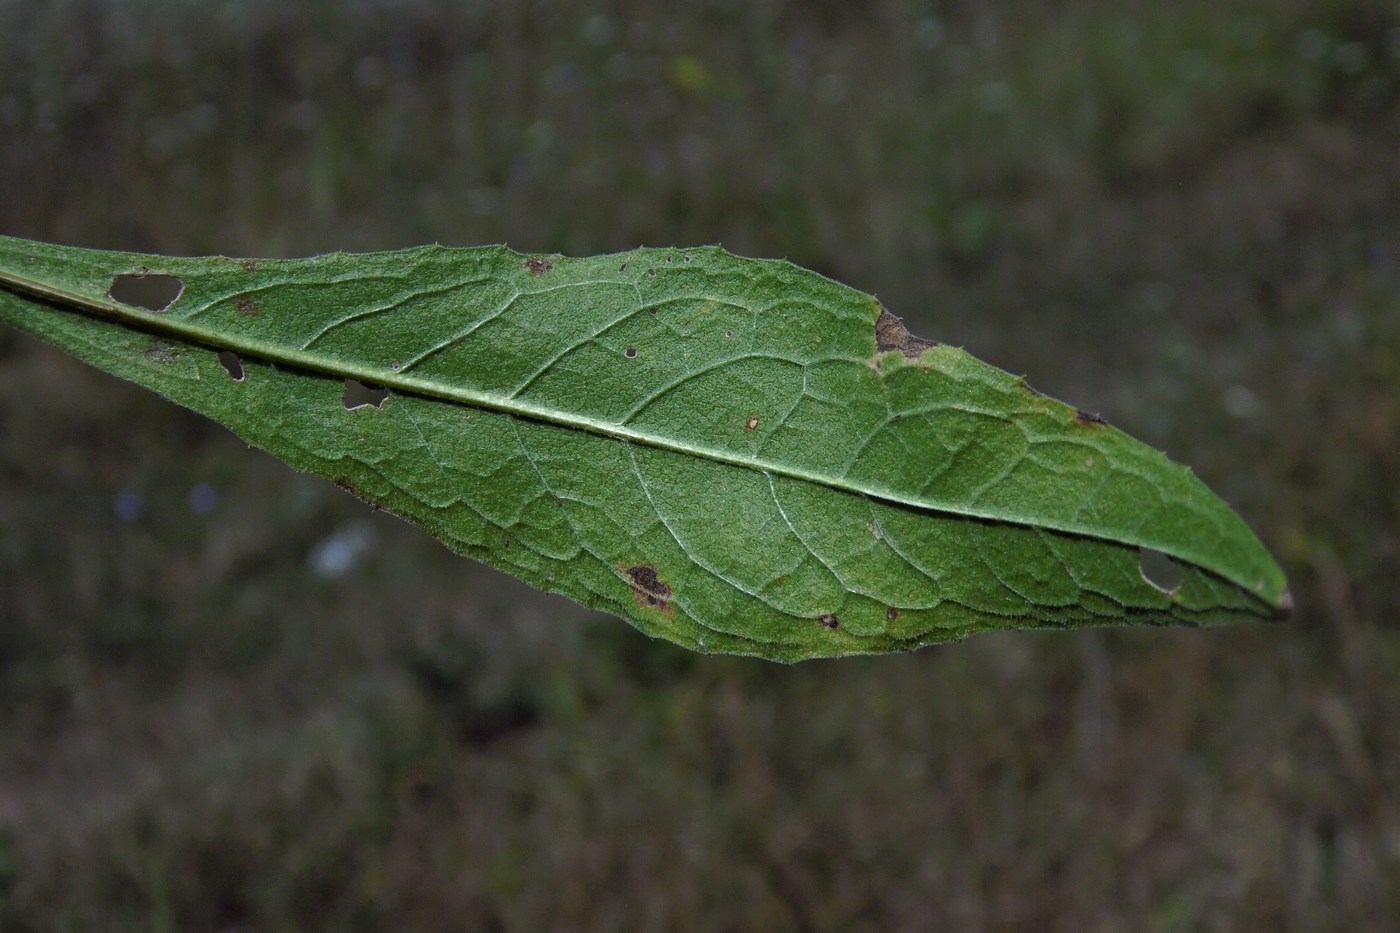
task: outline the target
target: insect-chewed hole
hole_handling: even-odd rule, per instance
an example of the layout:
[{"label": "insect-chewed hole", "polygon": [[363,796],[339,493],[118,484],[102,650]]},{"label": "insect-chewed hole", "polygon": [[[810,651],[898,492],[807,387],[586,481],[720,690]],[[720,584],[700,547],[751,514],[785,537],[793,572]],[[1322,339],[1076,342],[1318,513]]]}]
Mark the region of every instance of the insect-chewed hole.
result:
[{"label": "insect-chewed hole", "polygon": [[1173,594],[1183,585],[1185,578],[1185,571],[1174,560],[1164,553],[1142,546],[1139,550],[1139,570],[1142,577],[1148,584],[1167,594]]},{"label": "insect-chewed hole", "polygon": [[365,407],[381,408],[388,394],[388,390],[377,386],[373,386],[347,377],[344,381],[344,389],[341,402],[347,410],[353,410]]},{"label": "insect-chewed hole", "polygon": [[172,275],[144,273],[118,275],[114,277],[108,291],[108,296],[118,302],[156,313],[164,312],[177,300],[184,288],[183,279]]},{"label": "insect-chewed hole", "polygon": [[240,357],[231,351],[223,350],[218,353],[218,360],[231,379],[236,382],[241,382],[247,377]]}]

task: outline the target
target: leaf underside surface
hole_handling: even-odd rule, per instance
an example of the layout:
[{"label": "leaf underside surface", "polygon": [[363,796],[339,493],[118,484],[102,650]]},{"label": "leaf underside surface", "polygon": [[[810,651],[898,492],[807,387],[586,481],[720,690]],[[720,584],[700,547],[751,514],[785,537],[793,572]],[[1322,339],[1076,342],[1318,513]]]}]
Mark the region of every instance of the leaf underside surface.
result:
[{"label": "leaf underside surface", "polygon": [[[910,649],[986,630],[1130,623],[1209,623],[1279,616],[1290,605],[1283,573],[1247,526],[1187,469],[1089,414],[1045,396],[957,348],[915,338],[876,299],[786,262],[737,258],[717,247],[641,250],[588,258],[523,255],[502,247],[327,255],[301,260],[182,258],[80,249],[0,237],[0,320],[228,426],[246,441],[420,525],[453,549],[691,649],[790,660]],[[159,275],[178,278],[179,297],[159,311],[123,302],[117,285]],[[1166,554],[1180,569],[1180,584],[1168,592],[1140,569],[1142,548]],[[388,392],[378,405],[344,405],[347,379]]]}]

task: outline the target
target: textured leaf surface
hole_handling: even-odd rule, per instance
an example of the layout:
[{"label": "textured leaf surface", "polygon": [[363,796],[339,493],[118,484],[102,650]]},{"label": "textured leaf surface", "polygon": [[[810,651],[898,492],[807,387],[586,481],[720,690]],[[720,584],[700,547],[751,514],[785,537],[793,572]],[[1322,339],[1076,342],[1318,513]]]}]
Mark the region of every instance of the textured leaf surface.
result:
[{"label": "textured leaf surface", "polygon": [[[452,547],[541,587],[622,616],[646,632],[693,648],[790,659],[913,648],[987,629],[1134,622],[1203,624],[1279,614],[1289,603],[1283,574],[1247,526],[1186,469],[1086,413],[1035,393],[1022,381],[955,348],[912,337],[875,299],[785,262],[741,259],[716,248],[653,250],[581,259],[521,255],[502,247],[412,250],[285,261],[169,257],[84,250],[0,237],[0,319],[229,426],[246,440],[421,525]],[[111,298],[114,281],[147,274],[176,276],[183,288],[171,306],[155,312]],[[1140,547],[1170,555],[1184,571],[1180,587],[1166,593],[1139,572]],[[381,404],[348,409],[341,400],[347,378],[388,390]],[[219,351],[239,357],[231,377]]]}]

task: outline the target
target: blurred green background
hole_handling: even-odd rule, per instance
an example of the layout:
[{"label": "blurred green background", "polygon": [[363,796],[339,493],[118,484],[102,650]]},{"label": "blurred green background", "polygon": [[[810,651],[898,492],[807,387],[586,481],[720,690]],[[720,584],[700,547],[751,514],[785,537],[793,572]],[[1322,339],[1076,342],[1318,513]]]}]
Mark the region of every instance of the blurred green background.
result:
[{"label": "blurred green background", "polygon": [[718,242],[741,254],[788,258],[877,295],[919,334],[958,344],[1186,461],[1252,523],[1288,569],[1299,610],[1283,625],[987,636],[906,656],[795,665],[694,656],[451,555],[423,534],[244,446],[222,429],[7,330],[0,338],[0,929],[1183,930],[1400,929],[1400,7],[1390,0],[1095,0],[563,2],[0,2],[0,232],[80,245],[184,253],[278,256],[444,242],[575,253]]}]

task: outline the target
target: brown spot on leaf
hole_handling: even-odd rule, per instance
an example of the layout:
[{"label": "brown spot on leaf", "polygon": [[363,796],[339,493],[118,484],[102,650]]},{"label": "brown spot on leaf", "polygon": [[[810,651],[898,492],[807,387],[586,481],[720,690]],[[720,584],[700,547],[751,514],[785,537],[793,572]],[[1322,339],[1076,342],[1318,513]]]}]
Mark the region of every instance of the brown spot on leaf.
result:
[{"label": "brown spot on leaf", "polygon": [[746,431],[752,431],[758,426],[760,418],[757,412],[750,412],[744,426]]},{"label": "brown spot on leaf", "polygon": [[235,309],[237,313],[245,317],[255,317],[261,312],[260,303],[255,299],[248,295],[244,295],[235,300]]},{"label": "brown spot on leaf", "polygon": [[889,622],[895,622],[899,616],[899,612],[897,608],[893,607],[888,607],[885,614],[886,620]]},{"label": "brown spot on leaf", "polygon": [[532,274],[539,275],[549,272],[553,267],[552,261],[544,257],[530,257],[525,262],[525,266]]},{"label": "brown spot on leaf", "polygon": [[839,628],[839,618],[833,613],[827,613],[818,617],[817,621],[826,628],[833,630]]},{"label": "brown spot on leaf", "polygon": [[658,577],[655,566],[647,564],[640,564],[626,569],[625,572],[633,584],[633,594],[639,605],[645,608],[654,608],[666,612],[671,612],[670,601],[673,589]]},{"label": "brown spot on leaf", "polygon": [[1076,409],[1076,421],[1082,425],[1094,425],[1103,426],[1107,424],[1106,420],[1099,414],[1095,413],[1091,413],[1081,409]]},{"label": "brown spot on leaf", "polygon": [[253,272],[257,270],[257,262],[251,259],[243,259],[240,264],[241,268],[246,272]]},{"label": "brown spot on leaf", "polygon": [[937,342],[913,336],[906,328],[901,318],[893,314],[882,306],[875,327],[877,351],[881,353],[898,350],[908,359],[918,359],[924,350],[937,346]]}]

